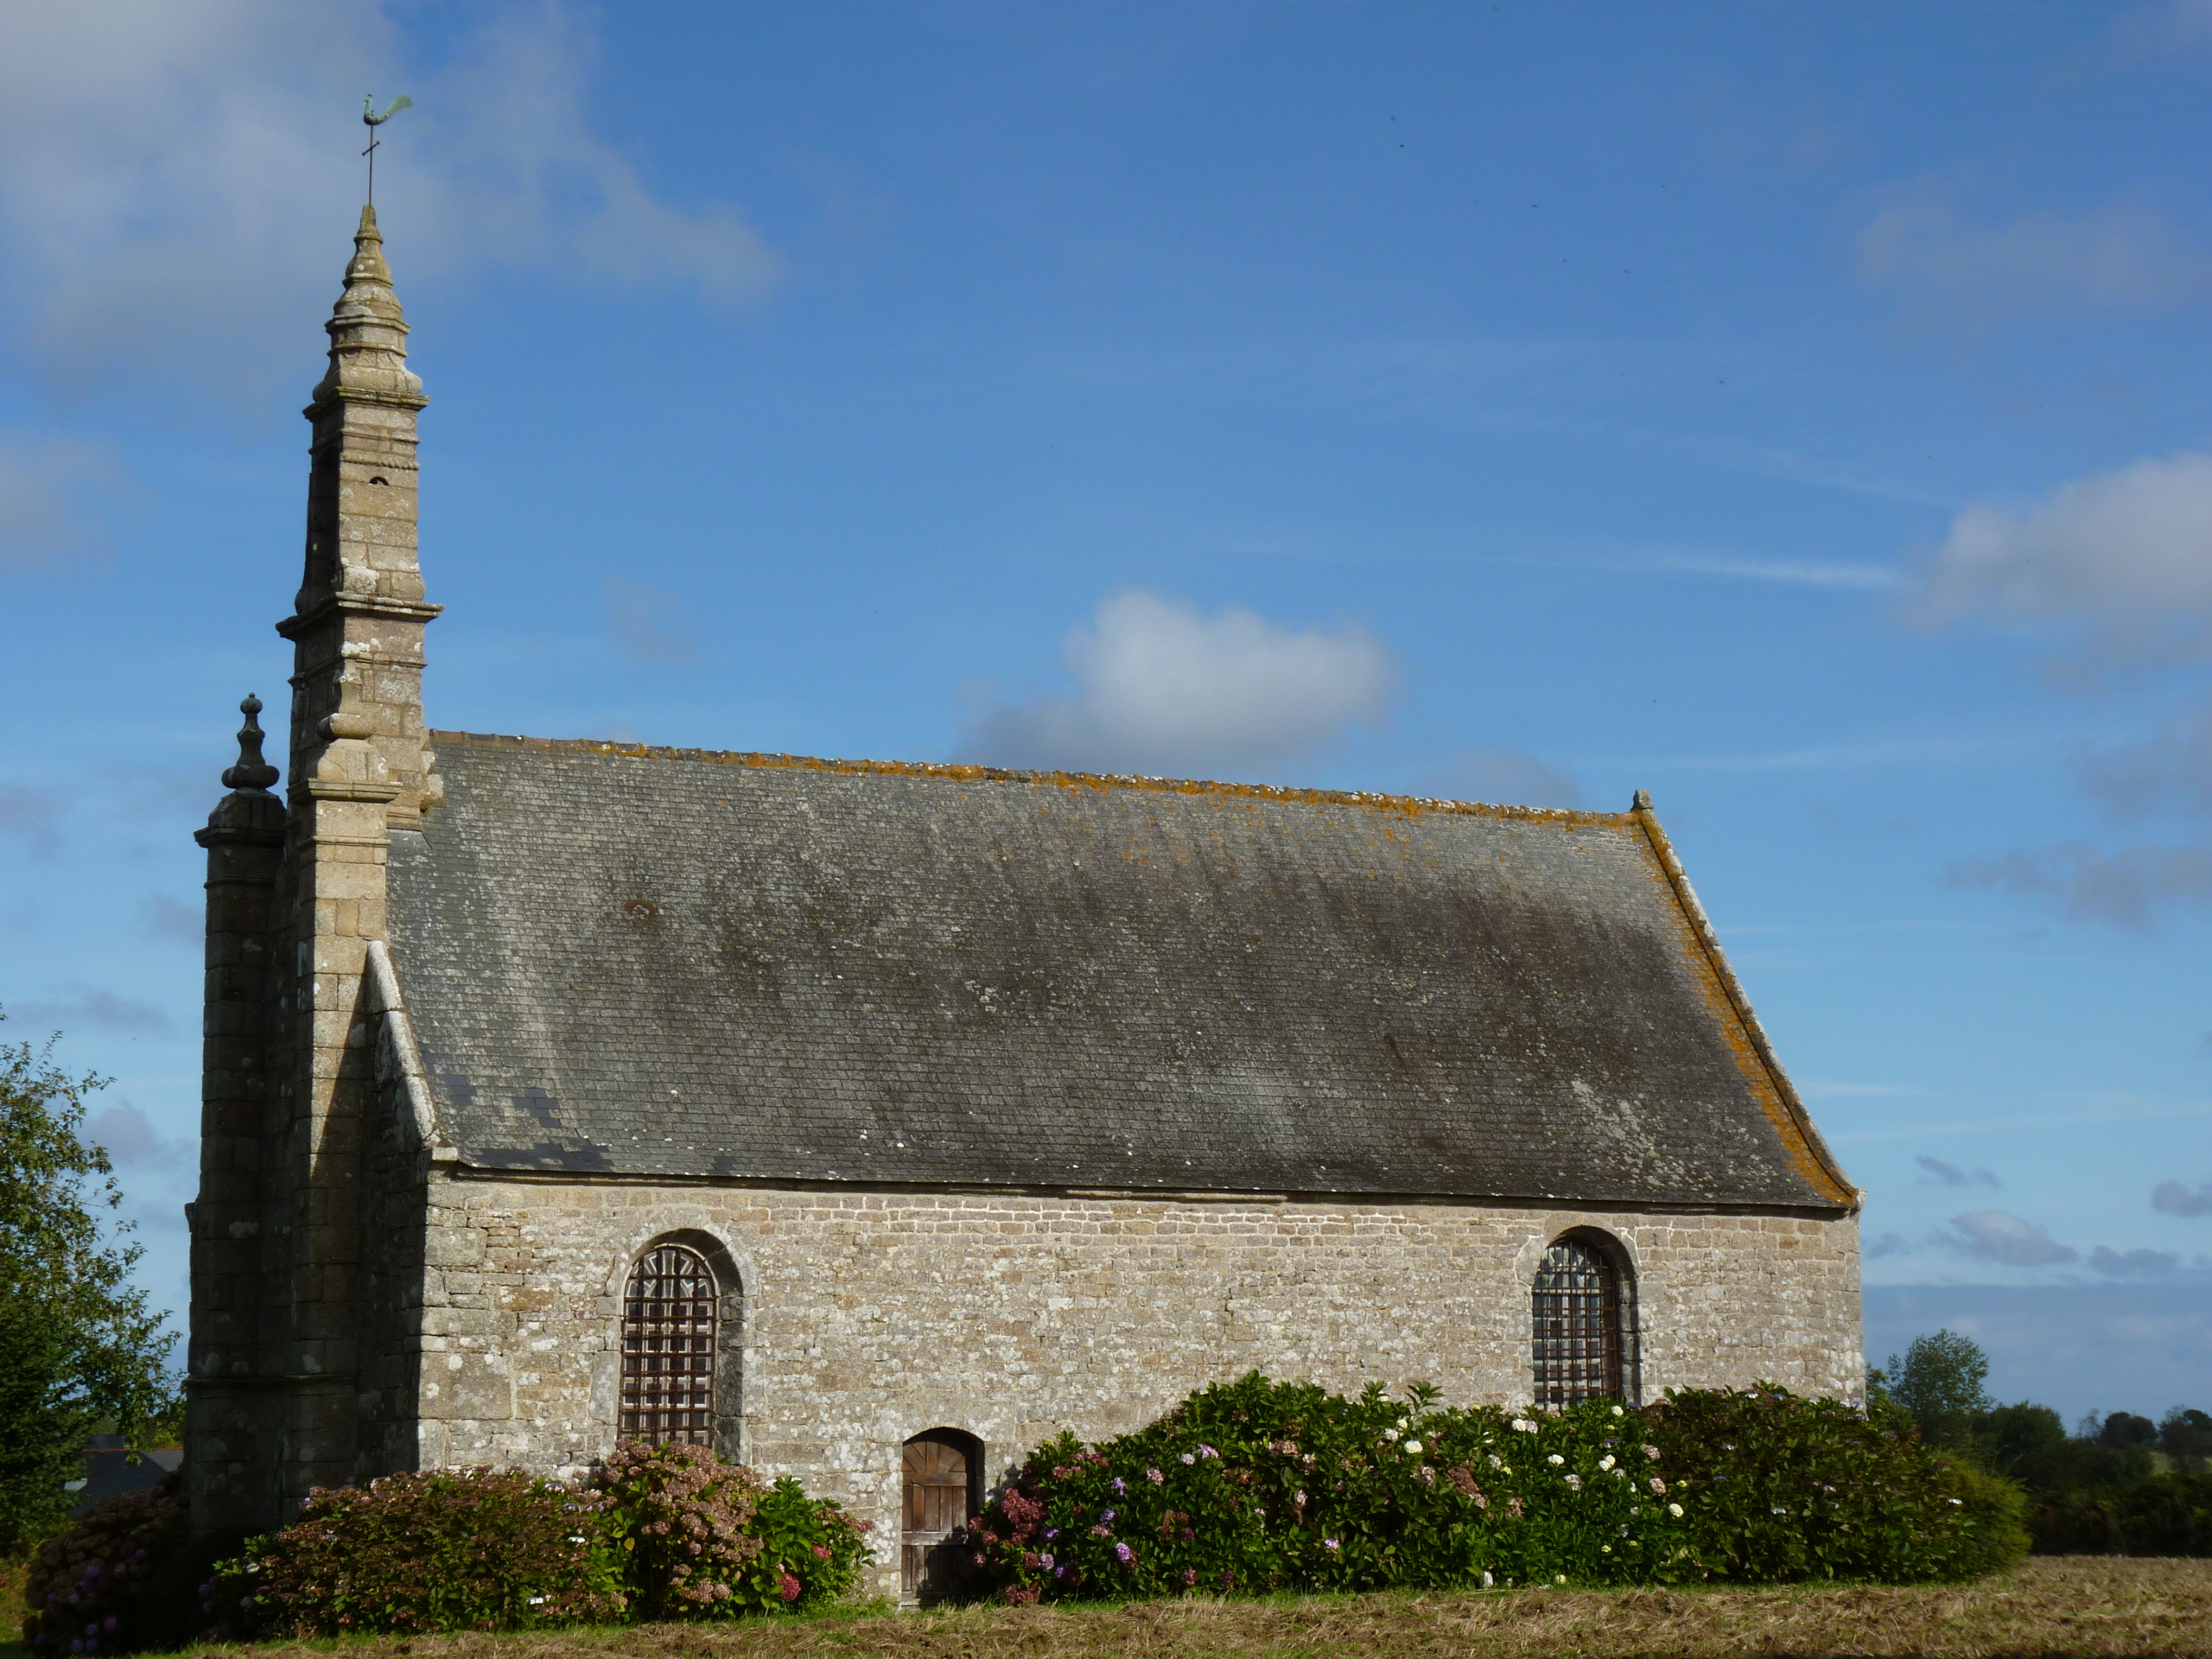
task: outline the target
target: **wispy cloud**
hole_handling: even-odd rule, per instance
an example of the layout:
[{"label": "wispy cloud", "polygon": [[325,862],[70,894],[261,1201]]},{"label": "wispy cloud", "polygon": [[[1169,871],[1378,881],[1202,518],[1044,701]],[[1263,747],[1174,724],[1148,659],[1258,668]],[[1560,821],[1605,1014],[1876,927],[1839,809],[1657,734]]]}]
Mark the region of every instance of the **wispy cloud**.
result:
[{"label": "wispy cloud", "polygon": [[1921,1184],[1955,1188],[1974,1185],[2000,1189],[2002,1183],[1993,1173],[1980,1166],[1969,1172],[1961,1166],[1924,1154],[1916,1157],[1915,1160],[1928,1178]]},{"label": "wispy cloud", "polygon": [[[1923,1089],[1896,1084],[1853,1083],[1832,1079],[1802,1078],[1796,1080],[1797,1091],[1804,1097],[1820,1099],[1897,1098],[1923,1096],[1929,1091]],[[1761,930],[1733,927],[1722,930],[1729,937],[1753,933]]]},{"label": "wispy cloud", "polygon": [[175,1030],[166,1013],[152,1003],[126,997],[103,988],[79,984],[58,999],[20,1002],[9,1010],[12,1020],[31,1027],[67,1031],[86,1027],[132,1034],[168,1036]]},{"label": "wispy cloud", "polygon": [[2096,920],[2133,931],[2147,930],[2156,908],[2168,900],[2212,900],[2212,848],[2198,846],[2128,847],[2110,854],[2084,843],[2071,842],[2047,849],[2019,849],[1993,856],[1977,856],[1952,861],[1942,872],[1944,885],[1961,889],[1993,889],[2051,899],[2068,918]]},{"label": "wispy cloud", "polygon": [[196,1147],[188,1140],[168,1141],[160,1136],[142,1109],[126,1101],[92,1114],[86,1124],[86,1138],[105,1148],[114,1164],[120,1166],[185,1168],[196,1160]]},{"label": "wispy cloud", "polygon": [[1572,808],[1582,805],[1581,788],[1572,772],[1528,754],[1509,751],[1467,749],[1424,775],[1415,784],[1417,793],[1445,798],[1510,804]]},{"label": "wispy cloud", "polygon": [[1931,1241],[1961,1254],[2005,1266],[2032,1267],[2070,1262],[2080,1259],[2077,1250],[2053,1240],[2044,1228],[1999,1210],[1983,1210],[1954,1217],[1947,1230],[1939,1230]]},{"label": "wispy cloud", "polygon": [[966,757],[989,764],[1094,770],[1246,775],[1312,753],[1383,717],[1397,684],[1397,666],[1383,642],[1363,626],[1351,624],[1334,631],[1282,626],[1241,607],[1206,615],[1185,602],[1128,588],[1102,601],[1093,620],[1070,633],[1062,657],[1075,692],[982,709],[970,722],[961,747]]},{"label": "wispy cloud", "polygon": [[50,857],[60,849],[60,804],[54,792],[21,785],[0,785],[0,833],[19,837],[36,857]]},{"label": "wispy cloud", "polygon": [[1857,273],[1865,284],[1895,299],[1907,316],[1918,323],[1979,332],[1996,325],[2028,320],[2156,310],[2198,302],[2212,291],[2212,256],[2186,240],[2171,220],[2138,202],[2113,202],[2074,213],[2044,209],[1999,221],[1977,220],[1961,212],[1954,187],[1924,181],[1908,188],[1867,218],[1856,236]]},{"label": "wispy cloud", "polygon": [[119,472],[106,449],[70,440],[31,440],[0,434],[0,571],[25,571],[98,550],[104,536],[99,499],[113,497],[118,486]]},{"label": "wispy cloud", "polygon": [[1610,567],[1627,570],[1652,570],[1783,585],[1854,591],[1886,592],[1900,588],[1904,575],[1899,569],[1869,564],[1748,557],[1683,552],[1654,554],[1648,558]]},{"label": "wispy cloud", "polygon": [[150,939],[198,944],[205,938],[206,918],[202,910],[178,900],[165,893],[147,893],[141,901],[140,911],[146,936]]},{"label": "wispy cloud", "polygon": [[2121,1253],[2100,1245],[2091,1252],[2087,1263],[2096,1273],[2113,1277],[2155,1277],[2171,1274],[2179,1263],[2179,1254],[2139,1248]]},{"label": "wispy cloud", "polygon": [[623,656],[634,663],[661,665],[679,665],[695,661],[697,654],[694,635],[679,623],[680,604],[675,596],[623,576],[611,576],[607,579],[607,624]]}]

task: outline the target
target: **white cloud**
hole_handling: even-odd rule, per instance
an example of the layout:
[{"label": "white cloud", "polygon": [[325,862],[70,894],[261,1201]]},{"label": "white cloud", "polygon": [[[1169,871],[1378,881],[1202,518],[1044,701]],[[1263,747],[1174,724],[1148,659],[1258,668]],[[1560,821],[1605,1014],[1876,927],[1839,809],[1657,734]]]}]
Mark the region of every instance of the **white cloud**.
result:
[{"label": "white cloud", "polygon": [[2153,1191],[2152,1200],[2154,1210],[2179,1217],[2196,1217],[2212,1215],[2212,1178],[2209,1178],[2193,1191],[2177,1179],[2161,1182]]},{"label": "white cloud", "polygon": [[1938,1230],[1934,1241],[1961,1253],[2005,1266],[2032,1267],[2077,1261],[2077,1251],[2051,1239],[2045,1229],[2000,1211],[1983,1210],[1954,1217],[1948,1233]]},{"label": "white cloud", "polygon": [[1420,792],[1441,798],[1503,804],[1573,808],[1583,804],[1579,783],[1572,772],[1518,752],[1471,749],[1464,751],[1421,780]]},{"label": "white cloud", "polygon": [[761,293],[779,275],[777,257],[726,203],[677,207],[658,198],[630,161],[593,134],[585,97],[594,50],[588,33],[562,3],[510,4],[477,15],[437,63],[411,53],[394,3],[308,8],[271,0],[79,0],[66,6],[16,3],[4,8],[10,50],[0,57],[0,252],[31,350],[54,379],[77,385],[119,369],[219,370],[211,385],[300,367],[300,340],[334,296],[362,184],[358,101],[365,89],[412,94],[418,105],[386,129],[378,181],[391,257],[404,291],[410,275],[507,266],[542,272],[557,254],[571,273],[626,283],[669,283],[716,302]]},{"label": "white cloud", "polygon": [[2138,203],[2113,203],[2073,214],[2043,210],[1999,223],[1975,223],[1961,216],[1948,187],[1923,183],[1872,214],[1859,230],[1856,247],[1858,275],[1866,284],[1895,296],[1906,310],[1925,322],[1942,321],[1974,329],[2028,318],[2157,309],[2192,302],[2212,290],[2212,257],[2184,242],[2168,219]]},{"label": "white cloud", "polygon": [[1955,516],[1948,539],[1927,563],[1915,609],[1923,620],[1939,624],[1970,616],[2080,622],[2097,631],[2108,650],[2122,655],[2170,649],[2176,640],[2198,651],[2212,645],[2212,454],[2186,452],[2069,483],[2026,513],[1986,501],[1972,504]]},{"label": "white cloud", "polygon": [[1157,773],[1237,775],[1276,766],[1320,749],[1384,715],[1398,680],[1395,661],[1381,639],[1356,624],[1334,632],[1284,627],[1240,607],[1206,616],[1190,604],[1132,588],[1102,601],[1093,622],[1071,632],[1062,655],[1076,692],[982,711],[970,725],[962,747],[973,759],[1000,765]]}]

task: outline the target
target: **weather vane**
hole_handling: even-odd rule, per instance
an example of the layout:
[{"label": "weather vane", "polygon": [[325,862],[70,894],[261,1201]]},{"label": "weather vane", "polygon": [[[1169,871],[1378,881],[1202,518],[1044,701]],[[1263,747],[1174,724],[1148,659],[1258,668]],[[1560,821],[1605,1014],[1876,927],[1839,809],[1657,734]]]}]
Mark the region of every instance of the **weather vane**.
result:
[{"label": "weather vane", "polygon": [[373,94],[365,96],[362,120],[371,130],[371,142],[363,153],[368,161],[368,179],[367,199],[370,205],[373,205],[373,183],[374,154],[381,143],[376,130],[401,111],[413,107],[411,99],[403,95],[393,99],[380,115],[373,113]]}]

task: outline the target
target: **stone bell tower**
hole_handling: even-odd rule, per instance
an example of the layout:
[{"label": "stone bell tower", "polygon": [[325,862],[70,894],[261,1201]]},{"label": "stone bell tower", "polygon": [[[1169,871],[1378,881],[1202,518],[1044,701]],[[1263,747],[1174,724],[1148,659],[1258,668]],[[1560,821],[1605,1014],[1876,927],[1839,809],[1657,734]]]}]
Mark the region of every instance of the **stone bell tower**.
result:
[{"label": "stone bell tower", "polygon": [[195,1525],[203,1530],[276,1524],[310,1486],[356,1479],[368,1261],[368,1145],[375,1096],[362,984],[369,943],[385,937],[385,870],[391,834],[413,830],[441,797],[420,706],[424,629],[441,607],[426,602],[417,558],[416,415],[428,401],[405,363],[406,328],[372,208],[364,208],[329,332],[329,365],[304,414],[312,425],[304,578],[279,632],[296,647],[285,798],[269,794],[270,768],[234,767],[238,779],[200,837],[210,855],[208,1033],[200,1200],[193,1207],[194,1282],[189,1456]]}]

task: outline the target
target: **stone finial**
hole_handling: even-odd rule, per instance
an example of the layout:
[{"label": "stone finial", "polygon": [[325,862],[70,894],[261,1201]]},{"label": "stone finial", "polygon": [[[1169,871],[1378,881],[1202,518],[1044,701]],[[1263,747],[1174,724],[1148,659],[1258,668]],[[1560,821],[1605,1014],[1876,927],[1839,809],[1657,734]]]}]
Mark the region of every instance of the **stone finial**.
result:
[{"label": "stone finial", "polygon": [[314,393],[316,407],[335,397],[366,397],[370,401],[418,409],[426,404],[420,379],[404,368],[406,323],[392,281],[373,207],[365,207],[354,238],[355,251],[345,270],[343,290],[325,327],[332,340],[329,369]]},{"label": "stone finial", "polygon": [[365,205],[355,236],[355,253],[346,271],[345,283],[348,289],[359,283],[372,283],[389,287],[392,277],[383,254],[383,245],[373,207]]},{"label": "stone finial", "polygon": [[238,761],[221,773],[221,781],[229,789],[265,791],[278,779],[278,768],[264,760],[261,749],[265,737],[257,720],[264,704],[251,693],[239,705],[245,721],[237,734],[240,748]]},{"label": "stone finial", "polygon": [[1639,789],[1634,791],[1630,809],[1632,812],[1649,812],[1653,810],[1653,804],[1651,798],[1648,791]]}]

